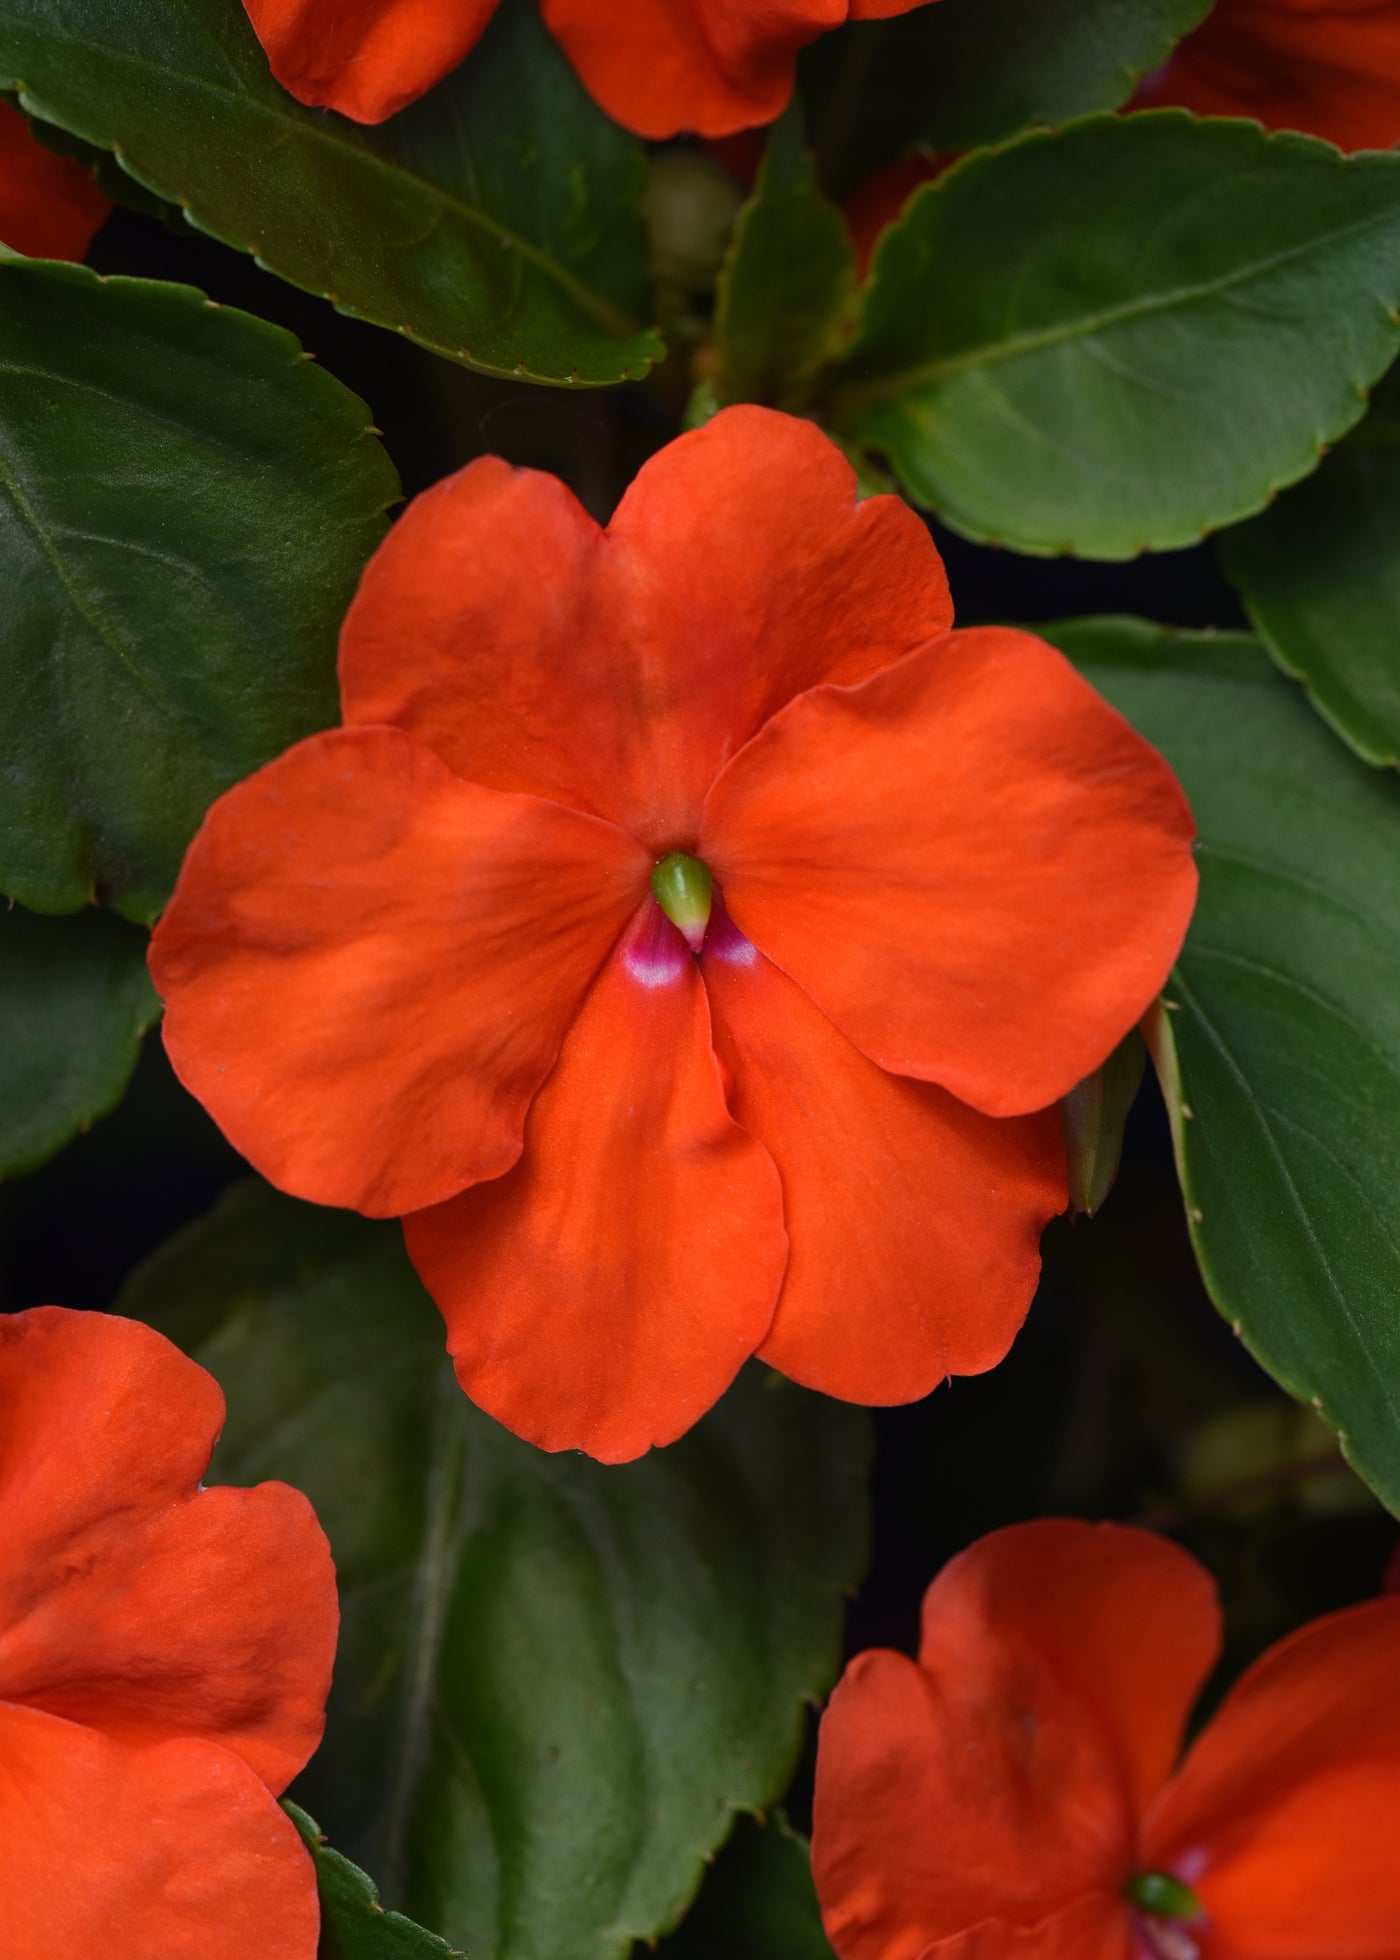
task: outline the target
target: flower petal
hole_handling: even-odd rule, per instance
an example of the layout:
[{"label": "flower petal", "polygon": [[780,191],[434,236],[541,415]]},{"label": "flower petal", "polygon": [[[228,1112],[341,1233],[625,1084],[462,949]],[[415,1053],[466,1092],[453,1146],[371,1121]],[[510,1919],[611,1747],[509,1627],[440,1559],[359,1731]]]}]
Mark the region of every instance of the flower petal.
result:
[{"label": "flower petal", "polygon": [[979,1373],[1003,1358],[1030,1305],[1039,1273],[1039,1233],[1066,1202],[1063,1140],[1056,1114],[1001,1121],[975,1113],[937,1087],[888,1074],[866,1059],[785,975],[736,934],[732,943],[712,933],[703,968],[715,1018],[717,1050],[734,1079],[729,1102],[736,1119],[766,1147],[779,1169],[792,1252],[777,1314],[759,1356],[794,1379],[842,1399],[876,1404],[916,1400],[951,1374]]},{"label": "flower petal", "polygon": [[1317,1621],[1272,1649],[1243,1676],[1193,1747],[1146,1826],[1147,1862],[1185,1871],[1210,1920],[1210,1960],[1393,1960],[1400,1923],[1400,1862],[1396,1856],[1396,1821],[1400,1814],[1400,1599],[1379,1600]]},{"label": "flower petal", "polygon": [[1201,1567],[1167,1541],[1124,1528],[1048,1520],[995,1532],[946,1565],[925,1596],[919,1664],[884,1651],[860,1655],[836,1690],[819,1732],[813,1867],[828,1929],[843,1960],[914,1960],[931,1943],[971,1931],[989,1917],[1033,1925],[1090,1892],[1117,1891],[1132,1869],[1137,1819],[1173,1761],[1187,1709],[1217,1651],[1219,1632],[1214,1590]]},{"label": "flower petal", "polygon": [[853,688],[822,687],[791,703],[732,762],[710,792],[699,846],[738,924],[872,1060],[895,1072],[934,1081],[988,1115],[1011,1116],[1049,1106],[1095,1068],[1140,1018],[1161,988],[1184,936],[1196,893],[1190,810],[1170,768],[1052,647],[1008,628],[952,633]]},{"label": "flower petal", "polygon": [[624,29],[615,11],[597,0],[542,0],[542,13],[586,88],[613,119],[639,135],[659,140],[687,131],[716,138],[773,121],[792,97],[797,52],[817,36],[847,19],[847,0],[679,0],[630,0]]},{"label": "flower petal", "polygon": [[0,100],[0,242],[29,257],[81,261],[94,235],[112,209],[110,201],[99,192],[88,169],[43,147],[31,133],[22,113]]},{"label": "flower petal", "polygon": [[377,124],[426,92],[459,64],[480,37],[499,0],[333,0],[244,0],[245,8],[278,82],[304,104],[332,109],[363,124]]},{"label": "flower petal", "polygon": [[314,1866],[293,1825],[249,1768],[232,1752],[201,1741],[179,1740],[138,1749],[40,1711],[0,1704],[0,1841],[4,1846],[4,1882],[0,1889],[0,1951],[9,1956],[63,1955],[64,1960],[192,1960],[315,1960],[320,1918]]},{"label": "flower petal", "polygon": [[942,564],[922,522],[894,496],[855,502],[855,476],[838,450],[808,422],[744,406],[671,443],[642,468],[604,534],[556,479],[485,458],[415,500],[369,565],[342,632],[341,683],[346,721],[398,724],[429,744],[466,779],[550,797],[617,822],[660,854],[693,844],[705,794],[721,766],[779,706],[823,680],[861,680],[946,628],[952,615]]},{"label": "flower petal", "polygon": [[469,1396],[516,1433],[546,1449],[580,1448],[605,1461],[624,1461],[681,1435],[712,1405],[768,1331],[787,1252],[778,1177],[764,1150],[730,1119],[712,1047],[704,986],[680,936],[649,900],[622,949],[607,963],[529,1116],[523,1160],[507,1176],[403,1222],[409,1253],[446,1319],[458,1377]]},{"label": "flower petal", "polygon": [[120,1317],[42,1308],[0,1318],[0,1543],[0,1701],[30,1704],[133,1744],[196,1736],[236,1751],[274,1792],[283,1789],[319,1743],[337,1632],[336,1581],[327,1543],[305,1496],[281,1484],[201,1490],[199,1484],[223,1421],[223,1398],[211,1378],[156,1331]]},{"label": "flower petal", "polygon": [[1121,1895],[1095,1891],[1033,1926],[1018,1925],[1002,1920],[987,1920],[967,1932],[932,1944],[919,1960],[1143,1960],[1140,1950],[1135,1946],[1130,1911]]},{"label": "flower petal", "polygon": [[1400,138],[1400,11],[1391,0],[1220,0],[1205,22],[1179,45],[1164,68],[1143,87],[1139,105],[1179,104],[1200,114],[1256,117],[1269,128],[1299,130],[1320,136],[1349,151],[1391,148]]},{"label": "flower petal", "polygon": [[649,859],[616,829],[536,799],[498,794],[458,780],[433,752],[393,728],[362,728],[311,737],[219,799],[188,852],[173,901],[152,939],[151,972],[166,1003],[165,1041],[177,1073],[239,1148],[272,1182],[300,1197],[388,1216],[442,1201],[477,1179],[497,1176],[518,1158],[525,1112],[592,980],[647,885]]}]

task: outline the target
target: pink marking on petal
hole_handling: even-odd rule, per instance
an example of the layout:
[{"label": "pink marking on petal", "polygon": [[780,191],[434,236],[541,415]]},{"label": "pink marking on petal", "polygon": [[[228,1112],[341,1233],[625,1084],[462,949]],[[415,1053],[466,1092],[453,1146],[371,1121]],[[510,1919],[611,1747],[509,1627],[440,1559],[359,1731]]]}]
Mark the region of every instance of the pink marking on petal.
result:
[{"label": "pink marking on petal", "polygon": [[642,915],[629,934],[622,955],[624,965],[631,976],[646,988],[655,988],[674,983],[684,971],[691,957],[683,935],[667,918],[654,899],[648,899]]},{"label": "pink marking on petal", "polygon": [[713,956],[731,965],[751,966],[757,961],[757,949],[735,924],[724,905],[721,895],[717,888],[713,892],[710,918],[703,949],[705,956]]}]

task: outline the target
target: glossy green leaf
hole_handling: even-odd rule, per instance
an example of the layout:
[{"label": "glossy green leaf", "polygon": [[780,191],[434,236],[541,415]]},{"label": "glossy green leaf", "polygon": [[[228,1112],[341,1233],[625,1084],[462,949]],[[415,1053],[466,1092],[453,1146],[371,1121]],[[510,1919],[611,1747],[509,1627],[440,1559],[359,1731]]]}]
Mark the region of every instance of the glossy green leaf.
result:
[{"label": "glossy green leaf", "polygon": [[1227,533],[1220,541],[1221,560],[1242,595],[1252,623],[1283,671],[1302,682],[1319,713],[1369,762],[1400,767],[1400,376],[1384,381],[1365,420],[1313,476],[1249,524]]},{"label": "glossy green leaf", "polygon": [[1143,622],[1100,620],[1050,630],[1078,666],[1174,764],[1192,803],[1200,834],[1201,899],[1179,965],[1168,985],[1156,1046],[1174,1126],[1179,1170],[1198,1259],[1211,1296],[1261,1363],[1297,1398],[1314,1402],[1338,1432],[1349,1461],[1393,1511],[1400,1508],[1400,989],[1400,782],[1361,763],[1329,732],[1247,636],[1171,636]]},{"label": "glossy green leaf", "polygon": [[0,903],[0,1177],[34,1169],[118,1102],[135,1066],[143,1034],[160,1010],[146,971],[146,933],[101,911],[66,918],[52,918]]},{"label": "glossy green leaf", "polygon": [[640,376],[662,351],[654,335],[638,331],[646,248],[636,207],[643,183],[642,149],[592,105],[527,0],[509,0],[458,73],[413,107],[373,130],[298,104],[275,83],[239,0],[0,0],[0,87],[18,90],[25,109],[117,154],[126,171],[158,196],[182,206],[193,223],[339,307],[485,371],[559,383],[600,384]]},{"label": "glossy green leaf", "polygon": [[804,139],[800,114],[795,104],[772,129],[753,195],[739,215],[718,288],[714,333],[716,395],[722,402],[754,401],[788,409],[806,402],[819,375],[840,354],[851,327],[856,285],[854,249],[842,213],[822,196]]},{"label": "glossy green leaf", "polygon": [[401,1915],[385,1910],[371,1878],[329,1846],[314,1820],[292,1802],[283,1805],[311,1851],[316,1867],[322,1921],[317,1960],[463,1960],[460,1951]]},{"label": "glossy green leaf", "polygon": [[0,736],[0,889],[42,912],[76,910],[98,896],[128,917],[149,921],[166,899],[186,845],[214,796],[308,732],[338,719],[334,659],[338,627],[366,558],[382,536],[398,479],[371,430],[366,406],[312,363],[289,334],[182,287],[98,277],[82,268],[0,258],[0,583],[7,597],[0,627],[0,684],[7,705]]},{"label": "glossy green leaf", "polygon": [[1277,488],[1301,478],[1364,411],[1365,391],[1400,347],[1400,155],[1373,153],[1346,159],[1317,140],[1166,112],[1097,118],[972,157],[917,195],[878,246],[863,328],[825,416],[838,431],[887,453],[909,494],[967,535],[1029,550],[1114,558],[1187,544],[1262,507]]},{"label": "glossy green leaf", "polygon": [[661,1960],[833,1960],[832,1949],[825,1936],[812,1879],[809,1848],[780,1815],[767,1825],[742,1819],[705,1880],[698,1898],[676,1932],[660,1946]]},{"label": "glossy green leaf", "polygon": [[1117,108],[1133,94],[1140,80],[1163,63],[1176,42],[1205,18],[1213,0],[1075,0],[1071,6],[1043,0],[943,0],[891,20],[858,24],[818,42],[808,56],[807,77],[840,189],[850,188],[865,172],[920,144],[949,155],[1006,139],[1031,126],[1055,126],[1097,110]]},{"label": "glossy green leaf", "polygon": [[470,1407],[444,1361],[442,1324],[411,1273],[396,1228],[302,1206],[253,1184],[165,1251],[130,1288],[121,1310],[154,1321],[212,1370],[227,1392],[231,1414],[211,1475],[241,1483],[280,1476],[310,1494],[335,1549],[345,1616],[327,1742],[295,1792],[398,1907],[484,1960],[604,1960],[674,1921],[736,1811],[774,1802],[792,1773],[807,1704],[827,1689],[838,1665],[843,1593],[858,1577],[864,1557],[866,1418],[754,1371],[681,1443],[621,1468],[535,1451]]}]

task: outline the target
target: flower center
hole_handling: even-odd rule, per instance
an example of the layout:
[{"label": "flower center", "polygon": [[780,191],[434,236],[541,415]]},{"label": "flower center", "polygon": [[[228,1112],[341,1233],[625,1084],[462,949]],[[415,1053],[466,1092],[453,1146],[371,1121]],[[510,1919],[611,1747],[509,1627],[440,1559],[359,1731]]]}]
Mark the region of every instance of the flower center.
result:
[{"label": "flower center", "polygon": [[1146,1871],[1133,1874],[1123,1891],[1137,1910],[1137,1924],[1143,1960],[1199,1960],[1200,1946],[1191,1929],[1205,1918],[1200,1903],[1192,1889],[1174,1874],[1162,1871]]},{"label": "flower center", "polygon": [[669,854],[655,866],[651,875],[651,888],[661,910],[682,934],[693,953],[698,953],[703,945],[713,903],[713,883],[709,868],[700,860],[677,850]]}]

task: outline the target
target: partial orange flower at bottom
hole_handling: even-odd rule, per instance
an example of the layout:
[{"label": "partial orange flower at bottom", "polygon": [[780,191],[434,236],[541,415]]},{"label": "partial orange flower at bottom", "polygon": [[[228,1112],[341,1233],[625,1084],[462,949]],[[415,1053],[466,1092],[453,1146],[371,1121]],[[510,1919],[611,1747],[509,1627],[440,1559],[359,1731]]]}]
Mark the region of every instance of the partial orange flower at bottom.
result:
[{"label": "partial orange flower at bottom", "polygon": [[337,1630],[336,1588],[328,1546],[306,1498],[283,1485],[202,1490],[200,1482],[225,1411],[214,1381],[155,1331],[119,1317],[42,1308],[0,1318],[0,1954],[14,1960],[315,1960],[320,1922],[314,1868],[296,1830],[275,1800],[319,1743]]},{"label": "partial orange flower at bottom", "polygon": [[47,149],[32,135],[24,116],[6,101],[0,99],[0,243],[29,257],[80,261],[113,206],[94,184],[91,174],[80,165]]},{"label": "partial orange flower at bottom", "polygon": [[841,1960],[1395,1960],[1400,1953],[1400,1599],[1380,1600],[1315,1622],[1270,1650],[1242,1677],[1176,1767],[1189,1710],[1220,1654],[1220,1611],[1209,1575],[1172,1543],[1136,1529],[1048,1520],[996,1532],[950,1562],[925,1595],[919,1662],[882,1650],[859,1655],[838,1685],[821,1724],[816,1782],[813,1868],[827,1933]]},{"label": "partial orange flower at bottom", "polygon": [[416,499],[369,566],[341,634],[342,729],[311,737],[218,800],[191,848],[150,954],[175,1070],[258,1169],[295,1196],[403,1219],[409,1253],[446,1318],[459,1380],[475,1401],[531,1442],[620,1461],[686,1431],[755,1352],[793,1379],[854,1402],[904,1402],[1001,1359],[1031,1302],[1043,1225],[1067,1203],[1057,1100],[1100,1064],[1156,997],[1182,941],[1196,892],[1190,812],[1169,767],[1046,643],[1006,628],[953,632],[945,570],[923,523],[893,496],[857,504],[854,472],[810,423],[745,406],[672,443],[646,465],[603,531],[556,479],[486,458]]}]

